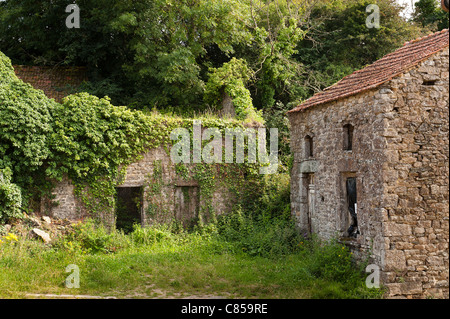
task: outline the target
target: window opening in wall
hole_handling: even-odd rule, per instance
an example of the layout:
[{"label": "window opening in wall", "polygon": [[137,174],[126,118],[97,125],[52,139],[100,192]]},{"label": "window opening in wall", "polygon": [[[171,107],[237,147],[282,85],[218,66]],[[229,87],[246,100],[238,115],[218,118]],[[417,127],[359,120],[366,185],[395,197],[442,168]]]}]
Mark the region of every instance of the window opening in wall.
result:
[{"label": "window opening in wall", "polygon": [[436,82],[436,80],[432,80],[430,81],[424,81],[423,84],[425,86],[432,86],[436,85],[437,80]]},{"label": "window opening in wall", "polygon": [[305,156],[306,158],[310,158],[314,157],[314,147],[313,138],[309,135],[305,137]]},{"label": "window opening in wall", "polygon": [[131,233],[135,224],[140,225],[142,224],[142,218],[141,213],[143,205],[143,187],[123,187],[117,188],[116,207],[116,225],[117,229],[122,230],[126,233]]},{"label": "window opening in wall", "polygon": [[349,237],[357,238],[360,233],[359,228],[358,221],[357,186],[357,181],[355,177],[352,177],[347,179],[346,183],[347,201],[348,210],[350,214],[351,220],[350,226],[347,232]]},{"label": "window opening in wall", "polygon": [[308,234],[313,234],[312,220],[315,213],[315,209],[316,203],[315,199],[316,197],[315,178],[314,174],[311,173],[303,175],[303,187],[305,202],[304,200],[307,223],[307,228]]},{"label": "window opening in wall", "polygon": [[354,127],[351,125],[349,124],[344,126],[344,150],[348,151],[352,151],[353,149],[354,131]]},{"label": "window opening in wall", "polygon": [[175,190],[175,214],[176,220],[182,223],[185,228],[189,229],[198,224],[199,218],[200,194],[199,187],[195,186],[178,186]]}]

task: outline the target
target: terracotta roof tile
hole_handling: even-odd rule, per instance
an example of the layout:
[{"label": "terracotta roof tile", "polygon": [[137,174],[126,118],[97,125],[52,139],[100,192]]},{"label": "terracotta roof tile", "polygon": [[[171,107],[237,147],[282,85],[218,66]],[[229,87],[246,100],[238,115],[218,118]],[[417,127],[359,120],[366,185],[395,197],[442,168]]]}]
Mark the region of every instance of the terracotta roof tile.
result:
[{"label": "terracotta roof tile", "polygon": [[395,77],[420,63],[436,53],[449,46],[449,30],[448,29],[408,42],[401,48],[361,70],[357,71],[343,79],[334,85],[315,95],[300,105],[289,112],[290,113],[298,112],[314,106],[334,101],[360,93],[377,87],[391,80]]}]

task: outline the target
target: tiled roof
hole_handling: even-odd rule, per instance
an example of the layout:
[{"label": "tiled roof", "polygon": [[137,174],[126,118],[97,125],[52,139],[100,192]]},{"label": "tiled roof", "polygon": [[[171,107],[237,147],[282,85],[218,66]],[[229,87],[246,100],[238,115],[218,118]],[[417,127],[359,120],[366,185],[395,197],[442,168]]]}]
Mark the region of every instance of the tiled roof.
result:
[{"label": "tiled roof", "polygon": [[373,89],[391,80],[395,77],[405,72],[431,56],[449,46],[449,30],[447,29],[406,43],[403,47],[392,53],[387,55],[373,64],[346,77],[334,85],[315,95],[289,112],[290,113],[298,112],[314,106],[334,101],[357,94],[361,92]]}]

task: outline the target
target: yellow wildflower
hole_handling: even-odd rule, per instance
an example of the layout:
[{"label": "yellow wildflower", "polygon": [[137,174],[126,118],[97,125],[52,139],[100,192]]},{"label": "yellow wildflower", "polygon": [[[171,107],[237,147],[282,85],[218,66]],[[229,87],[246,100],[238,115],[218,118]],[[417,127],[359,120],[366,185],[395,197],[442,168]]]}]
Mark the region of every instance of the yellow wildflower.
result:
[{"label": "yellow wildflower", "polygon": [[9,241],[18,241],[18,239],[16,235],[11,233],[7,234],[9,235],[2,237]]}]

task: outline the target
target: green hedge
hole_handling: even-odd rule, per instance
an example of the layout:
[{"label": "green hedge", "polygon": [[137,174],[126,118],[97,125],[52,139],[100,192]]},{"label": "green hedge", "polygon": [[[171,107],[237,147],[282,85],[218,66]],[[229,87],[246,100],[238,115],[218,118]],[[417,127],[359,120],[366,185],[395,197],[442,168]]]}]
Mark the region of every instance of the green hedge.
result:
[{"label": "green hedge", "polygon": [[21,206],[22,204],[22,196],[20,188],[16,185],[11,183],[11,170],[7,169],[3,170],[0,170],[0,223],[8,222],[9,218],[18,218],[22,216]]},{"label": "green hedge", "polygon": [[52,133],[51,116],[51,111],[57,103],[47,98],[42,91],[33,89],[29,84],[26,84],[15,76],[10,60],[4,54],[0,52],[0,169],[8,167],[13,170],[15,181],[22,185],[31,185],[33,182],[33,175],[41,168],[45,161],[49,156],[50,152],[47,137]]}]

